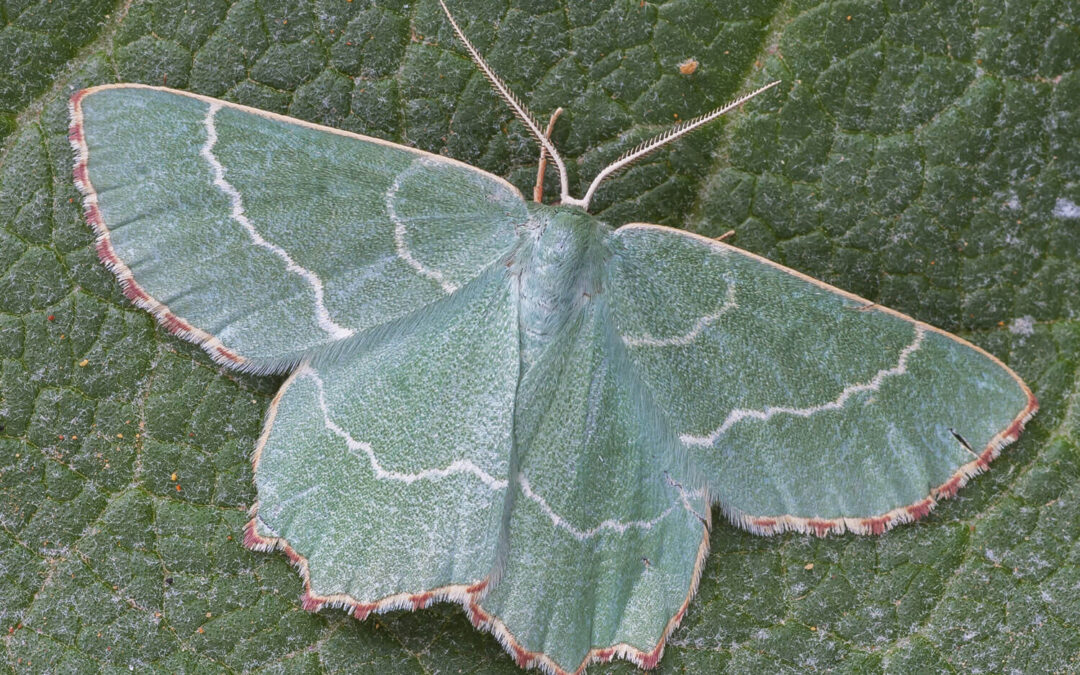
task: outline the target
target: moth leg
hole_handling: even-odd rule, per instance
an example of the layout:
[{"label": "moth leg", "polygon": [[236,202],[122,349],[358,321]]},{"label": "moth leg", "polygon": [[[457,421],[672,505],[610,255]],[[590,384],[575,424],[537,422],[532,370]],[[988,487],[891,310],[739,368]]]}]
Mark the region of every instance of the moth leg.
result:
[{"label": "moth leg", "polygon": [[[543,183],[547,164],[548,156],[544,146],[542,145],[540,151],[537,179],[533,192],[533,198],[535,203],[542,203]],[[545,136],[549,141],[551,136],[555,122],[564,110],[560,106],[552,113],[545,131]]]}]

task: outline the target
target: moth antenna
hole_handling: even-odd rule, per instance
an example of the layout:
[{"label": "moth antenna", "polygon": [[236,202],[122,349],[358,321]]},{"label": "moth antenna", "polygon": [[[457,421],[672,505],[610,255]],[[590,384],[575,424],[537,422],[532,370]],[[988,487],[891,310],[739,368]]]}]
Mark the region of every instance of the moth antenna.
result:
[{"label": "moth antenna", "polygon": [[[543,187],[543,183],[546,170],[548,156],[544,146],[541,146],[538,167],[537,180],[533,192],[534,202],[538,203],[542,203]],[[549,141],[551,136],[555,122],[563,112],[563,108],[559,107],[552,113],[545,131],[545,136]]]},{"label": "moth antenna", "polygon": [[541,146],[542,152],[546,152],[554,161],[558,169],[560,178],[561,202],[580,205],[580,201],[570,197],[568,190],[568,179],[566,169],[561,157],[548,137],[544,135],[533,115],[491,68],[468,39],[449,10],[444,0],[438,0],[456,35],[465,47],[471,58],[496,92],[530,131]]},{"label": "moth antenna", "polygon": [[634,162],[654,152],[667,144],[692,132],[738,106],[779,84],[779,79],[708,113],[675,125],[666,131],[638,145],[601,170],[593,180],[582,200],[585,210],[601,183],[605,180]]}]

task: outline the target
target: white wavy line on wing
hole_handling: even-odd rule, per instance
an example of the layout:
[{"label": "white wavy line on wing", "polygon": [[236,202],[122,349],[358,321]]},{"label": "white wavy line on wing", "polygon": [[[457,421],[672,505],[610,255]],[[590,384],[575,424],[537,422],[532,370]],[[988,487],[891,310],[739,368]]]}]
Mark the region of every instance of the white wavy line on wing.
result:
[{"label": "white wavy line on wing", "polygon": [[683,443],[690,446],[710,447],[736,423],[749,419],[765,421],[776,415],[785,414],[808,418],[818,412],[841,409],[849,399],[856,394],[878,390],[886,378],[906,374],[908,358],[920,348],[925,334],[925,329],[921,326],[916,326],[914,340],[900,351],[897,364],[891,368],[879,370],[872,379],[867,382],[850,385],[844,388],[836,398],[823,404],[802,408],[769,406],[761,410],[740,409],[732,410],[720,426],[705,436],[686,434],[679,436]]},{"label": "white wavy line on wing", "polygon": [[684,346],[692,343],[704,330],[709,324],[717,320],[727,312],[738,307],[735,297],[735,286],[729,282],[727,289],[725,300],[717,311],[699,318],[688,332],[683,334],[665,338],[657,338],[647,333],[640,336],[629,337],[623,336],[623,343],[630,347],[647,346],[651,347]]},{"label": "white wavy line on wing", "polygon": [[523,473],[518,475],[518,481],[524,496],[536,503],[555,526],[567,530],[576,540],[583,541],[596,535],[605,530],[610,530],[621,534],[632,528],[650,529],[666,517],[677,507],[673,504],[655,518],[649,520],[627,521],[620,521],[613,519],[606,520],[594,527],[587,530],[578,529],[564,519],[555,512],[543,497],[533,491],[527,477]]},{"label": "white wavy line on wing", "polygon": [[269,517],[276,517],[288,506],[294,502],[303,500],[322,489],[322,485],[317,484],[274,504],[268,510]]},{"label": "white wavy line on wing", "polygon": [[[349,449],[366,456],[377,480],[394,480],[409,484],[421,480],[431,480],[463,473],[473,474],[492,490],[501,490],[507,487],[507,481],[495,478],[468,460],[456,460],[444,468],[424,470],[416,473],[407,473],[387,470],[382,467],[369,443],[358,441],[331,419],[325,396],[324,382],[315,370],[304,365],[297,376],[310,378],[316,385],[319,406],[323,416],[324,426],[333,433],[343,439]],[[584,541],[606,530],[622,533],[631,528],[650,529],[670,514],[678,506],[690,507],[683,496],[655,518],[648,520],[630,521],[606,520],[586,531],[576,528],[555,512],[542,496],[534,492],[525,474],[519,474],[518,481],[524,496],[537,504],[555,526],[566,530],[579,541]]]},{"label": "white wavy line on wing", "polygon": [[207,137],[206,141],[200,150],[200,155],[209,163],[214,175],[213,184],[230,199],[231,207],[230,217],[245,229],[253,243],[272,252],[286,263],[286,269],[300,276],[307,281],[313,290],[315,298],[315,313],[318,325],[334,339],[340,339],[352,335],[354,331],[340,325],[333,321],[324,302],[324,291],[321,279],[313,272],[297,264],[284,249],[267,241],[261,236],[245,214],[241,194],[225,178],[225,169],[213,153],[218,138],[214,119],[223,104],[214,102],[209,105],[204,121]]},{"label": "white wavy line on wing", "polygon": [[350,450],[364,454],[368,459],[377,480],[390,480],[403,482],[409,484],[421,480],[432,480],[463,473],[472,474],[494,491],[507,488],[508,481],[495,478],[469,460],[456,460],[444,468],[428,469],[415,473],[409,473],[387,470],[381,466],[370,444],[356,440],[331,419],[325,396],[324,382],[315,370],[304,365],[298,376],[310,378],[315,382],[318,394],[318,403],[323,416],[324,426],[345,441]]},{"label": "white wavy line on wing", "polygon": [[[404,222],[397,213],[394,204],[397,193],[400,188],[403,177],[411,173],[412,164],[410,166],[398,174],[388,189],[385,196],[385,204],[389,216],[395,227],[394,236],[397,255],[419,274],[438,283],[446,294],[450,294],[457,290],[458,286],[446,279],[442,272],[424,265],[413,256],[406,243],[406,227]],[[423,162],[422,158],[413,161]]]}]

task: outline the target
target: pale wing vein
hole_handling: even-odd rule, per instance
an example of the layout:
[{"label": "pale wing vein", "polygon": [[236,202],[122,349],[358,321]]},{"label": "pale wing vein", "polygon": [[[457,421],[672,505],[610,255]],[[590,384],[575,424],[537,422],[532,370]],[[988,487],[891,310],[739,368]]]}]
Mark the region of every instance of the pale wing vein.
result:
[{"label": "pale wing vein", "polygon": [[745,420],[766,421],[776,415],[792,415],[806,418],[821,412],[841,409],[851,397],[860,393],[877,391],[887,378],[906,374],[909,357],[921,347],[925,334],[925,328],[916,325],[913,341],[900,351],[896,365],[890,368],[879,370],[870,381],[850,385],[844,388],[835,399],[818,405],[801,408],[778,406],[768,406],[760,410],[744,409],[736,409],[729,412],[722,424],[710,433],[703,436],[684,434],[680,436],[683,443],[689,446],[711,447],[725,433],[734,425]]},{"label": "pale wing vein", "polygon": [[536,503],[555,526],[565,530],[578,541],[585,541],[605,531],[609,531],[621,534],[631,529],[637,529],[650,530],[674,511],[677,507],[681,505],[693,514],[694,512],[684,494],[680,489],[680,498],[654,518],[646,520],[621,521],[614,519],[608,519],[589,529],[583,530],[576,527],[560,516],[547,502],[542,496],[534,492],[526,476],[522,473],[518,477],[518,482],[524,496]]},{"label": "pale wing vein", "polygon": [[715,312],[698,318],[690,330],[682,334],[661,338],[655,337],[648,333],[632,337],[622,336],[623,342],[630,347],[654,347],[685,346],[690,344],[700,336],[707,326],[718,320],[729,311],[738,307],[735,295],[735,284],[728,283],[725,300]]},{"label": "pale wing vein", "polygon": [[[344,441],[349,449],[366,457],[377,480],[391,480],[409,484],[422,480],[434,480],[457,474],[471,474],[492,490],[503,490],[509,485],[507,481],[496,478],[469,460],[457,460],[442,468],[428,469],[413,473],[402,472],[385,469],[378,460],[371,445],[355,439],[332,419],[325,396],[325,386],[323,380],[315,370],[305,365],[297,372],[297,376],[311,379],[316,386],[318,402],[325,427]],[[585,540],[605,531],[624,532],[632,528],[649,529],[666,517],[681,503],[686,503],[684,497],[651,520],[625,521],[609,519],[590,529],[584,530],[575,527],[553,510],[543,497],[533,491],[524,474],[519,474],[518,481],[524,495],[537,504],[556,527],[566,530],[578,540]]]},{"label": "pale wing vein", "polygon": [[[406,242],[406,226],[404,221],[397,212],[394,203],[403,178],[411,173],[411,166],[398,174],[388,189],[385,196],[385,205],[389,216],[395,227],[394,234],[397,255],[418,273],[422,276],[438,283],[445,293],[450,294],[457,290],[458,286],[447,279],[441,271],[426,266],[413,255]],[[417,162],[424,162],[423,158],[417,160]]]},{"label": "pale wing vein", "polygon": [[315,384],[318,394],[318,403],[322,414],[325,427],[336,435],[343,439],[350,450],[364,454],[368,460],[377,480],[386,480],[399,481],[408,484],[421,480],[437,479],[456,474],[472,474],[493,490],[504,490],[507,486],[507,481],[496,478],[469,460],[456,460],[444,468],[428,469],[414,473],[410,473],[388,470],[381,465],[369,443],[358,441],[332,420],[326,400],[324,382],[317,372],[309,366],[303,366],[299,376],[311,378]]},{"label": "pale wing vein", "polygon": [[213,184],[229,198],[231,206],[230,217],[244,228],[253,243],[272,252],[285,262],[287,270],[300,276],[309,284],[313,291],[315,299],[315,314],[318,326],[336,340],[352,335],[354,331],[338,324],[332,319],[324,301],[324,290],[322,281],[315,273],[297,264],[285,250],[262,237],[245,214],[242,198],[238,190],[225,179],[225,168],[213,153],[218,137],[215,122],[215,116],[222,106],[220,102],[211,102],[204,120],[207,138],[199,153],[211,167],[214,177]]}]

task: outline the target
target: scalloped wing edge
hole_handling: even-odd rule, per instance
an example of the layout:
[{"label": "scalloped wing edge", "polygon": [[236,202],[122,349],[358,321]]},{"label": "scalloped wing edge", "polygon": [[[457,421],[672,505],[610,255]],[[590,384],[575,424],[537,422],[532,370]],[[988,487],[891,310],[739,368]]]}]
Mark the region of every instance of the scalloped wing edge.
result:
[{"label": "scalloped wing edge", "polygon": [[[372,615],[403,609],[413,611],[425,608],[436,602],[452,602],[461,605],[473,627],[492,634],[520,668],[540,670],[547,675],[583,675],[587,667],[594,663],[607,663],[616,658],[622,658],[645,670],[652,670],[660,662],[669,637],[681,622],[698,588],[708,554],[711,525],[711,509],[706,517],[703,537],[696,556],[690,587],[680,607],[668,621],[657,644],[647,651],[626,643],[600,647],[593,647],[573,671],[565,670],[545,653],[527,650],[500,619],[480,607],[479,603],[490,589],[492,576],[488,576],[473,584],[454,584],[414,593],[399,593],[390,595],[373,602],[364,602],[344,593],[321,595],[312,589],[309,562],[283,538],[276,536],[267,537],[258,532],[259,504],[257,500],[249,510],[250,519],[243,527],[243,543],[246,548],[260,552],[282,551],[301,577],[303,591],[299,599],[303,609],[313,612],[326,608],[341,609],[361,621]],[[256,471],[285,391],[297,373],[294,373],[282,384],[267,410],[263,428],[252,456],[252,471]]]},{"label": "scalloped wing edge", "polygon": [[203,348],[216,363],[243,370],[252,368],[250,361],[227,347],[215,336],[194,326],[171,311],[168,306],[155,298],[139,285],[130,269],[116,253],[112,245],[110,232],[98,207],[98,197],[89,177],[89,151],[83,127],[82,100],[88,95],[104,89],[121,88],[130,85],[105,85],[77,91],[69,100],[68,107],[70,120],[68,138],[75,154],[73,176],[75,185],[83,197],[84,216],[96,235],[95,248],[100,261],[117,277],[124,295],[136,306],[149,312],[167,331]]},{"label": "scalloped wing edge", "polygon": [[787,531],[794,531],[821,537],[848,532],[861,535],[880,535],[898,525],[919,520],[929,515],[941,500],[955,497],[960,489],[974,477],[988,470],[991,462],[999,456],[1002,449],[1018,439],[1026,423],[1038,410],[1038,401],[1029,394],[1028,404],[1007,428],[996,435],[977,458],[959,467],[947,481],[933,489],[927,497],[912,504],[896,508],[878,516],[855,518],[808,518],[787,514],[775,516],[755,516],[720,502],[720,507],[725,516],[737,526],[755,534],[770,536]]},{"label": "scalloped wing edge", "polygon": [[83,99],[96,92],[118,89],[140,89],[160,91],[192,98],[210,104],[217,104],[268,119],[390,147],[476,172],[505,186],[525,201],[519,189],[505,179],[458,160],[399,144],[227,101],[172,88],[134,83],[115,83],[81,89],[71,96],[68,103],[69,121],[68,140],[74,152],[73,180],[82,197],[84,216],[96,235],[95,248],[100,261],[117,277],[124,295],[136,306],[147,311],[169,332],[202,348],[216,363],[245,372],[268,374],[286,372],[299,364],[300,356],[269,367],[259,360],[246,358],[224,345],[220,339],[172,312],[168,306],[148,293],[135,279],[131,270],[116,253],[112,245],[110,231],[98,207],[98,195],[89,178],[89,150],[86,140],[82,107]]},{"label": "scalloped wing edge", "polygon": [[698,240],[720,250],[745,256],[849,299],[863,304],[866,308],[892,315],[922,328],[942,335],[984,356],[1003,369],[1015,380],[1027,397],[1026,405],[1007,426],[996,434],[977,458],[961,466],[942,484],[932,489],[926,497],[911,504],[899,507],[876,516],[829,518],[795,516],[791,514],[771,515],[752,515],[720,500],[715,501],[725,516],[736,526],[755,534],[769,536],[791,531],[822,537],[847,532],[862,535],[880,535],[898,525],[919,520],[927,516],[937,505],[940,500],[951,498],[974,477],[988,470],[991,462],[999,456],[1003,448],[1017,440],[1026,424],[1038,411],[1039,403],[1026,383],[1010,368],[999,359],[985,350],[949,332],[821,281],[764,257],[699,234],[666,226],[644,223],[629,223],[619,228],[659,229]]}]

